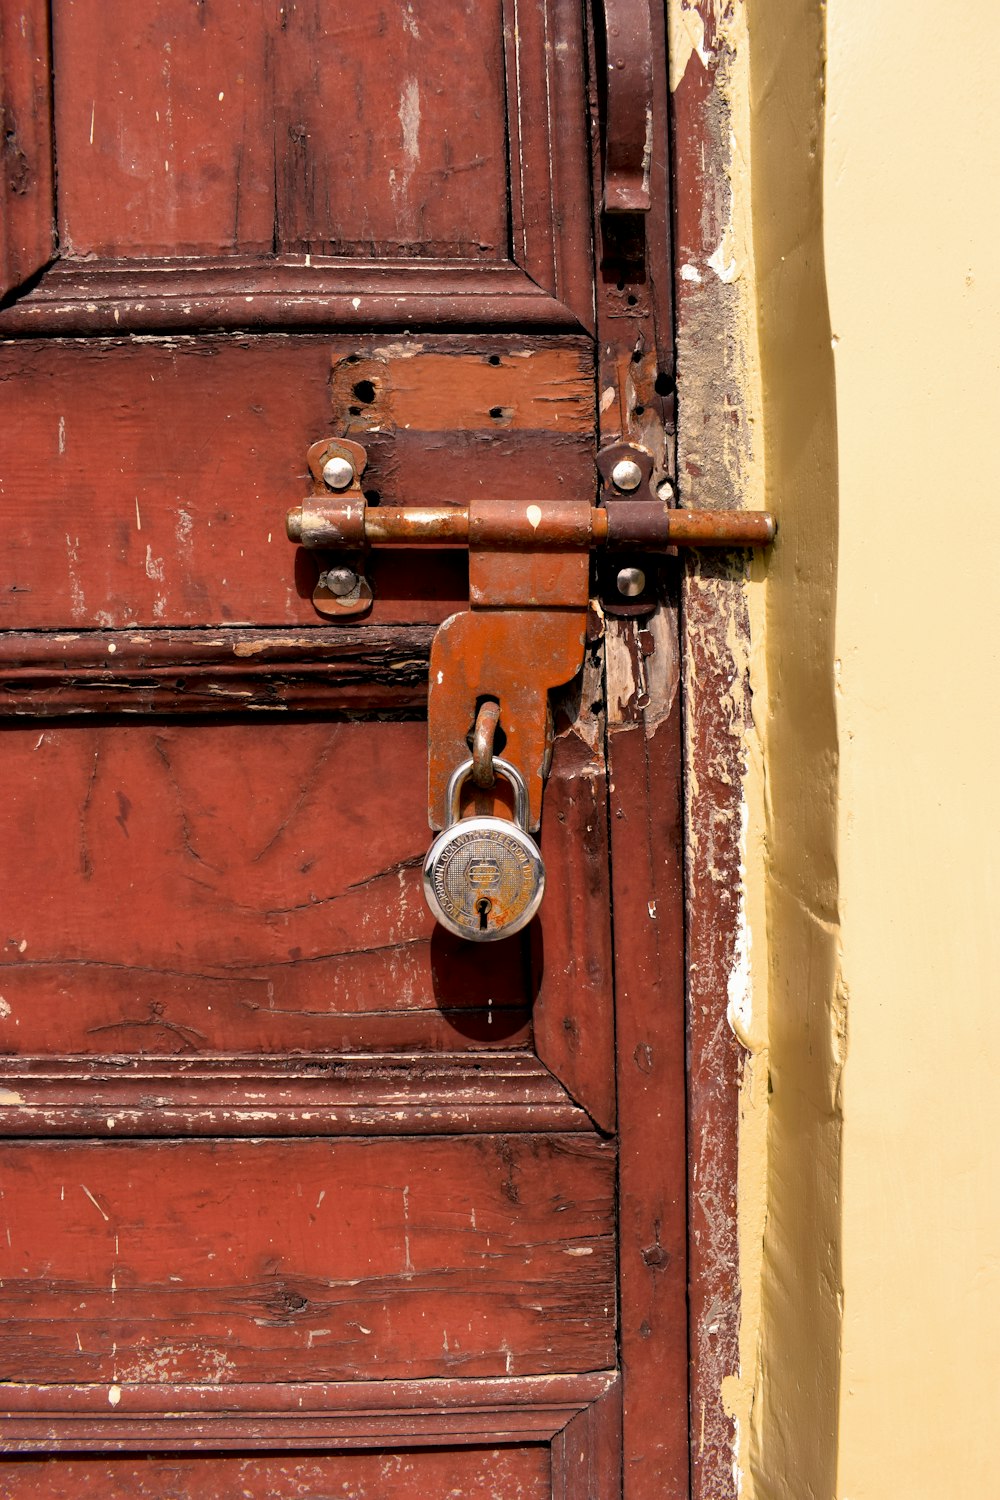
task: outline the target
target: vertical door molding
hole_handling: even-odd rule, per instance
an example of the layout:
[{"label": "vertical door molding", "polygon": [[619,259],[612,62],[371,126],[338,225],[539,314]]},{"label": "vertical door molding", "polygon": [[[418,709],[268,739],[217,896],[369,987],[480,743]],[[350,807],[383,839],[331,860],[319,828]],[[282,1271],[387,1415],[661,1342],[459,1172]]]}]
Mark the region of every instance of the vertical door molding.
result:
[{"label": "vertical door molding", "polygon": [[[683,588],[683,678],[685,699],[688,1046],[688,1179],[689,1211],[692,1500],[735,1500],[742,1449],[731,1390],[740,1370],[740,1266],[737,1215],[738,1134],[745,1053],[728,1014],[746,955],[742,841],[746,824],[745,779],[752,718],[749,672],[750,630],[745,554],[703,558],[692,553],[686,561]],[[678,471],[682,503],[710,509],[749,505],[753,461],[745,341],[752,288],[733,199],[732,87],[738,68],[747,66],[735,43],[747,24],[742,10],[724,22],[709,0],[671,1],[669,13],[675,194],[675,276],[678,377]]]}]

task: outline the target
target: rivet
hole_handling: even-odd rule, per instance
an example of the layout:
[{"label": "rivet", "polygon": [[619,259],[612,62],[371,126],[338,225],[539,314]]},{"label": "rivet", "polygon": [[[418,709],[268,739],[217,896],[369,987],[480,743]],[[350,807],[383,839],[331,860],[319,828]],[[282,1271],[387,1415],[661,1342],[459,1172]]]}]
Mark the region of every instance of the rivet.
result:
[{"label": "rivet", "polygon": [[643,593],[646,586],[646,577],[643,571],[637,567],[625,567],[620,570],[617,576],[617,585],[618,591],[623,597],[633,598]]},{"label": "rivet", "polygon": [[357,589],[359,581],[358,574],[351,568],[343,565],[330,568],[320,575],[319,583],[337,598],[345,598],[351,594]]},{"label": "rivet", "polygon": [[631,492],[638,488],[642,480],[642,471],[636,460],[624,458],[616,463],[612,470],[611,477],[614,484],[620,491]]},{"label": "rivet", "polygon": [[333,455],[324,465],[322,471],[323,478],[328,487],[337,491],[345,489],[351,485],[355,478],[355,468],[348,458],[338,455]]}]

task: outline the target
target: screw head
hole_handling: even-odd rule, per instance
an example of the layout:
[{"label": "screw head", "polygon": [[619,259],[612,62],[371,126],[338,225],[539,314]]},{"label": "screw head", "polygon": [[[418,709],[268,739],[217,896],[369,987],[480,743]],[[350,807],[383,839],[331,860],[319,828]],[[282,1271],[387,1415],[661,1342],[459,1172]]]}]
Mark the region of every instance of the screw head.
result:
[{"label": "screw head", "polygon": [[633,459],[623,458],[614,465],[610,476],[616,488],[624,492],[631,492],[638,488],[642,480],[642,472],[637,462]]},{"label": "screw head", "polygon": [[618,592],[624,597],[633,598],[643,593],[646,587],[646,576],[642,569],[633,566],[622,568],[617,575],[617,584]]},{"label": "screw head", "polygon": [[355,478],[355,468],[348,458],[338,455],[334,455],[325,462],[322,471],[323,479],[329,488],[338,491],[348,488],[353,482]]},{"label": "screw head", "polygon": [[351,594],[357,589],[359,582],[358,574],[349,567],[341,565],[333,567],[327,570],[320,576],[319,583],[327,588],[331,594],[338,598],[344,598]]}]

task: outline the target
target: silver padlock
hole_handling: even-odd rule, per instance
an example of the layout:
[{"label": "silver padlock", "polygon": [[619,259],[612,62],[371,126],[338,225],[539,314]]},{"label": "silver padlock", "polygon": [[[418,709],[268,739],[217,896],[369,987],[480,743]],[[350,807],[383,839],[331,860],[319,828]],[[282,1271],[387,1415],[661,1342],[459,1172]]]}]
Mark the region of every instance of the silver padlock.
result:
[{"label": "silver padlock", "polygon": [[545,875],[541,853],[527,831],[527,794],[523,778],[513,765],[498,757],[493,758],[494,771],[508,780],[514,790],[516,823],[496,816],[478,815],[459,818],[461,791],[474,766],[471,758],[459,765],[449,780],[447,801],[452,822],[433,841],[424,864],[423,881],[426,900],[437,921],[458,936],[482,943],[505,938],[521,930],[535,915],[544,893]]}]

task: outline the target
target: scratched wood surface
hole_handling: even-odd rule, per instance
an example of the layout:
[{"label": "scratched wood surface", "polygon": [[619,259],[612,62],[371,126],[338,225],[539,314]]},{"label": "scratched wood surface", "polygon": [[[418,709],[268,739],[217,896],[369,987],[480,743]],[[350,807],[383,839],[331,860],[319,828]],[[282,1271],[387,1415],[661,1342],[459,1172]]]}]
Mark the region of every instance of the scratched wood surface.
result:
[{"label": "scratched wood surface", "polygon": [[550,1460],[547,1447],[539,1444],[520,1448],[484,1448],[444,1451],[410,1450],[326,1455],[218,1456],[209,1465],[202,1459],[174,1455],[122,1456],[118,1458],[30,1459],[0,1463],[0,1490],[8,1500],[235,1500],[302,1500],[302,1496],[349,1496],[353,1500],[408,1500],[417,1493],[425,1500],[451,1500],[457,1494],[468,1500],[540,1500],[550,1494],[549,1477]]},{"label": "scratched wood surface", "polygon": [[[137,13],[119,1],[67,0],[53,7],[54,68],[49,68],[46,5],[31,0],[5,40],[6,208],[0,235],[0,285],[19,286],[19,295],[0,311],[0,328],[17,333],[298,326],[594,328],[583,9],[579,0],[492,0],[438,8],[388,0],[351,13],[335,5],[220,2],[179,9],[161,0]],[[59,169],[58,217],[51,192],[53,162]]]},{"label": "scratched wood surface", "polygon": [[[451,463],[450,495],[488,492],[501,497],[564,498],[593,489],[593,460],[584,452],[594,407],[591,351],[585,341],[446,338],[430,349],[395,347],[395,355],[316,337],[146,341],[28,342],[0,345],[5,420],[0,430],[1,510],[5,539],[0,587],[0,621],[6,629],[324,624],[311,603],[318,563],[284,537],[285,513],[306,494],[306,450],[326,434],[378,427],[380,446],[365,487],[399,503],[435,503],[434,470],[425,469],[424,455],[456,432],[466,438]],[[402,552],[374,562],[375,623],[441,620],[468,602],[467,565],[456,553],[422,557]],[[492,449],[490,434],[504,437],[503,451]]]},{"label": "scratched wood surface", "polygon": [[289,1380],[399,1379],[542,1374],[606,1368],[614,1362],[614,1152],[596,1138],[576,1136],[275,1142],[194,1142],[10,1143],[3,1170],[5,1231],[0,1248],[3,1367],[28,1383],[221,1384]]},{"label": "scratched wood surface", "polygon": [[73,0],[54,6],[55,132],[59,169],[60,241],[67,255],[129,256],[209,254],[236,250],[497,257],[507,242],[504,64],[499,0],[464,0],[445,8],[381,2],[359,7],[274,3],[178,6],[171,0],[146,0],[140,10],[119,0]]},{"label": "scratched wood surface", "polygon": [[525,1036],[528,1000],[519,939],[500,946],[484,969],[473,948],[435,929],[419,888],[427,843],[425,727],[418,723],[325,723],[297,719],[291,723],[22,725],[0,731],[9,794],[2,803],[4,941],[0,966],[4,1049],[17,1053],[165,1054],[506,1046]]}]

